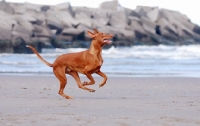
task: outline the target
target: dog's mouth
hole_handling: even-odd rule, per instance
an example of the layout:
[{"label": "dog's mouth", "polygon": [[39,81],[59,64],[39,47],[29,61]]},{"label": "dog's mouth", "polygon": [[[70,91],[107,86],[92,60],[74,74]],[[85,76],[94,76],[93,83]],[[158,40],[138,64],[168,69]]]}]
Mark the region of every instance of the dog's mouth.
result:
[{"label": "dog's mouth", "polygon": [[103,40],[103,42],[107,44],[111,44],[113,42],[111,40],[106,38],[106,39]]}]

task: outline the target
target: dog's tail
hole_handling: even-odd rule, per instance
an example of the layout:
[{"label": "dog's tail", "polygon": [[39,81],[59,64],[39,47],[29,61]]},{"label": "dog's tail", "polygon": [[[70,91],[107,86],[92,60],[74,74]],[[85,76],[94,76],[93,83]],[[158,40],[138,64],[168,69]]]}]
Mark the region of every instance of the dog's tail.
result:
[{"label": "dog's tail", "polygon": [[51,64],[44,60],[39,54],[36,50],[36,49],[31,46],[27,45],[25,46],[29,48],[38,56],[38,57],[40,60],[48,66],[53,67],[53,64]]}]

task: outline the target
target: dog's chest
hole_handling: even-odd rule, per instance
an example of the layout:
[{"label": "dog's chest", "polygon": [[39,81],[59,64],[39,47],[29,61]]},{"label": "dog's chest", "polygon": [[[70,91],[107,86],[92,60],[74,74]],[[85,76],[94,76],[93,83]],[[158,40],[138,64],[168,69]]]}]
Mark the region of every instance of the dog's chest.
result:
[{"label": "dog's chest", "polygon": [[96,66],[102,66],[103,62],[103,60],[101,56],[100,56],[96,58],[95,57],[94,62]]},{"label": "dog's chest", "polygon": [[96,58],[98,57],[94,58],[92,63],[93,65],[92,64],[93,68],[92,67],[93,70],[91,71],[96,71],[100,69],[103,63],[103,59],[100,57]]},{"label": "dog's chest", "polygon": [[102,61],[103,60],[99,61],[98,66],[99,67],[101,67],[103,63]]}]

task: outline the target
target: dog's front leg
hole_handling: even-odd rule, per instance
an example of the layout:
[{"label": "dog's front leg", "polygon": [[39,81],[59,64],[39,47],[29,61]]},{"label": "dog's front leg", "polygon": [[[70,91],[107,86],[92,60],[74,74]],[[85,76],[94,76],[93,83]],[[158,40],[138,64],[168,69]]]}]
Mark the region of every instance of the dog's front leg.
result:
[{"label": "dog's front leg", "polygon": [[100,85],[98,86],[101,87],[105,85],[107,80],[107,76],[102,72],[100,70],[95,73],[97,74],[104,78],[104,79]]},{"label": "dog's front leg", "polygon": [[67,72],[67,74],[71,75],[76,81],[78,85],[78,87],[84,89],[84,90],[88,90],[90,92],[95,92],[95,90],[93,89],[88,88],[82,85],[79,77],[78,73],[74,71],[69,71],[71,72]]},{"label": "dog's front leg", "polygon": [[87,85],[91,85],[95,84],[95,82],[92,76],[89,72],[84,72],[84,73],[90,81],[91,82],[85,82],[81,85],[85,86]]}]

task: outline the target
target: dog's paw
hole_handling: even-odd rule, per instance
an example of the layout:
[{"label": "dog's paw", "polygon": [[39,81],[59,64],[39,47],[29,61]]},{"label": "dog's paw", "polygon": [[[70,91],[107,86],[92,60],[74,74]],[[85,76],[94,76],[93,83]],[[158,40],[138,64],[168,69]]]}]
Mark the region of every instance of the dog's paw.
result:
[{"label": "dog's paw", "polygon": [[88,81],[87,83],[86,81],[81,84],[84,86],[88,85]]},{"label": "dog's paw", "polygon": [[95,90],[94,89],[90,89],[89,92],[95,92]]},{"label": "dog's paw", "polygon": [[66,99],[75,99],[73,97],[69,96],[67,96]]},{"label": "dog's paw", "polygon": [[100,89],[100,87],[104,86],[104,84],[100,84],[99,87]]}]

